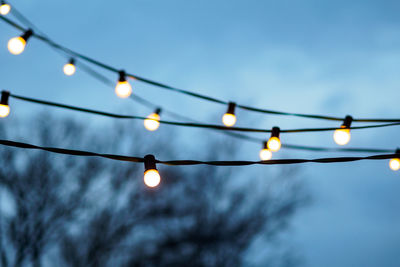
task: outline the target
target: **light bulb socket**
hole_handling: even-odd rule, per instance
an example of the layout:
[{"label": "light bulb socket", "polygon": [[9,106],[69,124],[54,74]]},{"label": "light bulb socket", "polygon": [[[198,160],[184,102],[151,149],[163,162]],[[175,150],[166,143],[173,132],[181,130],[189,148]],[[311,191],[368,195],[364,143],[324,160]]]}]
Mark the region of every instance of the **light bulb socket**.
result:
[{"label": "light bulb socket", "polygon": [[233,114],[235,114],[236,103],[232,102],[229,102],[228,104],[228,108],[226,113],[231,114],[235,115]]},{"label": "light bulb socket", "polygon": [[29,38],[33,35],[33,30],[31,29],[29,29],[23,33],[20,37],[26,41],[27,42]]},{"label": "light bulb socket", "polygon": [[0,104],[5,105],[7,105],[8,107],[8,102],[10,94],[10,92],[8,91],[1,91],[1,97]]},{"label": "light bulb socket", "polygon": [[119,71],[119,82],[125,82],[126,80],[126,74],[124,70],[120,70],[122,71]]},{"label": "light bulb socket", "polygon": [[342,126],[342,128],[350,128],[351,126],[351,124],[353,120],[352,116],[348,115],[347,115],[344,120]]},{"label": "light bulb socket", "polygon": [[72,65],[75,65],[75,59],[74,58],[70,58],[69,62],[68,63]]},{"label": "light bulb socket", "polygon": [[263,149],[270,149],[268,147],[268,143],[269,142],[265,141],[263,143]]},{"label": "light bulb socket", "polygon": [[157,108],[154,113],[160,115],[160,114],[162,110],[161,108]]},{"label": "light bulb socket", "polygon": [[152,169],[157,170],[156,165],[156,161],[154,155],[149,154],[144,157],[144,161],[145,171]]},{"label": "light bulb socket", "polygon": [[280,128],[278,127],[273,127],[271,131],[271,137],[275,137],[279,138],[280,134]]},{"label": "light bulb socket", "polygon": [[7,3],[3,0],[0,2],[0,6],[5,5]]},{"label": "light bulb socket", "polygon": [[400,157],[400,148],[397,148],[395,152],[396,155],[397,153]]}]

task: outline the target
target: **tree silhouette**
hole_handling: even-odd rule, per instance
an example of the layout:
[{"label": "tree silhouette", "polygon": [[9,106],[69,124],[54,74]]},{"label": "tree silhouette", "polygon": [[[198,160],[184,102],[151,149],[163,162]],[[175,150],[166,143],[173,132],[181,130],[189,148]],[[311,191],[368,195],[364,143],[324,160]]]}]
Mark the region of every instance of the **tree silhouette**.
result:
[{"label": "tree silhouette", "polygon": [[[0,163],[1,207],[1,266],[47,265],[84,266],[236,266],[246,264],[250,249],[258,239],[258,247],[269,247],[272,239],[285,230],[293,214],[308,199],[301,184],[294,179],[290,169],[273,179],[268,171],[258,175],[255,171],[246,173],[243,168],[222,168],[207,166],[185,167],[165,167],[161,169],[162,183],[157,189],[148,189],[143,184],[143,165],[111,161],[106,159],[69,157],[34,151],[28,151],[1,147],[0,151],[2,159]],[[21,140],[16,133],[20,133],[39,144],[70,147],[109,152],[123,151],[132,155],[143,155],[148,149],[169,158],[180,152],[169,138],[155,140],[145,149],[138,144],[146,144],[145,138],[138,130],[133,131],[131,126],[114,126],[112,130],[104,131],[99,137],[98,131],[88,130],[71,119],[58,120],[44,114],[32,120],[35,125],[11,132],[2,127],[2,138]],[[224,159],[239,151],[233,146],[226,146],[217,140],[202,148],[213,159]],[[270,262],[262,262],[265,267]]]}]

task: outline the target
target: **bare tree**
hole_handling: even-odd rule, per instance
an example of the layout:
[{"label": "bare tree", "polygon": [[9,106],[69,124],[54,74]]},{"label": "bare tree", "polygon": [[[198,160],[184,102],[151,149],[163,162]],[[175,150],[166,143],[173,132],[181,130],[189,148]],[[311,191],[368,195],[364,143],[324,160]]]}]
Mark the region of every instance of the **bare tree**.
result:
[{"label": "bare tree", "polygon": [[[0,252],[3,266],[41,265],[92,266],[236,266],[246,264],[246,256],[257,239],[259,246],[267,247],[274,238],[284,231],[293,215],[307,198],[302,186],[288,173],[275,179],[265,173],[243,172],[243,168],[222,168],[206,166],[160,168],[163,181],[158,189],[148,189],[142,184],[143,166],[94,158],[82,158],[53,155],[47,153],[4,148],[0,148],[2,159],[0,163],[0,189],[3,194],[0,227],[2,231]],[[132,127],[113,127],[113,131],[102,131],[101,137],[94,132],[86,129],[72,120],[66,119],[59,121],[43,115],[35,121],[35,132],[29,132],[30,139],[41,145],[67,146],[106,152],[124,151],[134,155],[142,155],[149,150],[172,158],[177,151],[171,141],[159,139],[145,149],[137,144],[145,144],[144,137],[138,131],[133,135]],[[234,147],[216,142],[208,145],[211,157],[215,159],[222,159],[238,150]],[[7,133],[3,130],[3,139],[10,135],[15,139],[15,133]],[[29,131],[19,130],[23,135]]]}]

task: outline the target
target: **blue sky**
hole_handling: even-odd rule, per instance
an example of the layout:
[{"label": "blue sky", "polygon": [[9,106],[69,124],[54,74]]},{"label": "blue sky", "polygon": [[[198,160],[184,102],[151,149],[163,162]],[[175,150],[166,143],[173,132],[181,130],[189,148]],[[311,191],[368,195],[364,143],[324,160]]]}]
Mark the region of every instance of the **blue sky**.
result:
[{"label": "blue sky", "polygon": [[[398,72],[400,65],[400,1],[357,0],[353,1],[287,1],[221,1],[148,0],[84,1],[40,1],[22,0],[16,3],[19,10],[56,41],[80,52],[145,77],[220,98],[277,110],[342,116],[349,114],[355,117],[399,117],[399,91]],[[328,165],[304,165],[301,174],[314,196],[314,203],[295,218],[289,237],[304,255],[307,266],[398,266],[400,255],[397,248],[400,244],[400,201],[398,195],[400,176],[388,169],[387,161]],[[0,22],[1,87],[19,94],[109,111],[146,115],[150,111],[115,97],[113,91],[79,71],[72,77],[67,77],[61,72],[66,60],[38,41],[32,40],[22,55],[16,57],[9,54],[6,49],[7,40],[19,32]],[[134,92],[200,120],[218,123],[225,107],[167,92],[142,84],[131,82]],[[322,126],[336,126],[337,123],[259,115],[238,111],[238,125],[250,125],[269,128],[275,125],[287,128]],[[354,131],[350,146],[394,148],[400,147],[399,128]],[[284,135],[281,141],[311,145],[334,146],[331,133]],[[242,159],[257,159],[259,146],[250,144],[243,149]],[[327,154],[286,151],[276,157],[319,157]],[[14,103],[22,115],[41,110],[37,106]],[[199,132],[183,129],[182,135]],[[118,79],[111,73],[104,73],[112,79]]]}]

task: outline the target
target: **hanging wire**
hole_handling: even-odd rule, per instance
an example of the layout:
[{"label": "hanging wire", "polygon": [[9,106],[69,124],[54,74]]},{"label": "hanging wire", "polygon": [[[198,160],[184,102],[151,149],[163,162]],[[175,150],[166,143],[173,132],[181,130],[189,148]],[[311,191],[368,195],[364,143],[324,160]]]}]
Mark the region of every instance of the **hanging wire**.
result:
[{"label": "hanging wire", "polygon": [[[130,115],[124,115],[106,112],[90,109],[48,101],[12,94],[10,94],[10,97],[28,102],[44,105],[57,107],[72,110],[93,114],[109,117],[120,119],[128,119],[145,120],[145,117]],[[267,133],[271,133],[271,129],[261,129],[241,127],[229,127],[217,125],[209,124],[196,123],[186,122],[180,122],[160,120],[160,124],[165,124],[185,127],[206,128],[211,129],[231,131],[248,132]],[[330,127],[331,128],[311,128],[289,129],[285,129],[279,131],[282,133],[291,133],[312,132],[316,132],[333,131],[339,129]],[[353,130],[364,129],[378,128],[396,126],[400,125],[400,121],[395,123],[381,124],[351,127],[347,129]]]},{"label": "hanging wire", "polygon": [[[74,57],[79,58],[97,66],[115,73],[118,73],[120,70],[97,60],[72,50],[53,41],[46,36],[35,32],[33,36],[54,48],[62,51]],[[215,103],[227,105],[228,101],[221,100],[210,96],[208,96],[171,86],[145,78],[139,76],[134,74],[126,73],[128,77],[157,87],[187,95]],[[344,118],[324,115],[307,114],[286,112],[264,109],[237,104],[237,107],[246,110],[260,113],[277,115],[301,117],[306,118],[336,121],[343,121]],[[367,119],[361,118],[363,119],[354,119],[353,122],[400,122],[400,119],[381,119],[383,118],[375,119]],[[0,18],[1,19],[10,25],[22,31],[26,30],[21,26],[9,19],[2,16]],[[27,25],[33,26],[33,24],[20,13],[17,10],[17,16],[21,19],[30,24]]]},{"label": "hanging wire", "polygon": [[[173,166],[204,165],[221,166],[237,166],[260,165],[281,165],[307,163],[328,163],[351,162],[365,160],[382,160],[386,159],[399,158],[400,154],[393,153],[389,154],[376,155],[361,157],[334,157],[328,158],[306,159],[283,159],[263,161],[209,161],[187,160],[168,160],[170,161],[155,160],[155,163]],[[41,150],[53,153],[68,155],[88,157],[98,157],[121,161],[125,161],[137,163],[141,163],[144,162],[144,158],[111,154],[103,154],[86,151],[52,147],[48,147],[38,146],[26,143],[18,142],[7,140],[0,140],[0,145],[11,147],[14,147],[26,149]]]}]

